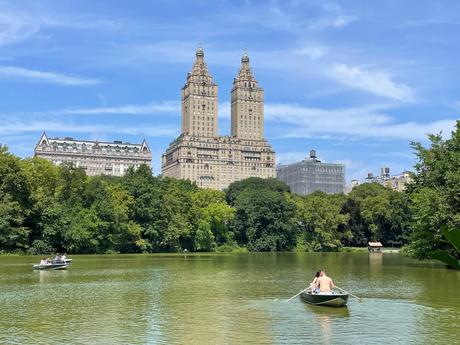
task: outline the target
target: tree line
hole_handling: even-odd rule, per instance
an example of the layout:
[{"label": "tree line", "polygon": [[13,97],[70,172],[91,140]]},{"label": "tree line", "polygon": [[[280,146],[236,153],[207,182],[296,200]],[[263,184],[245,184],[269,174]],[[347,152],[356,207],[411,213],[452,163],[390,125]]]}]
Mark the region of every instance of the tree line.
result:
[{"label": "tree line", "polygon": [[356,187],[348,194],[329,195],[321,192],[301,196],[290,193],[288,186],[276,179],[250,178],[233,183],[224,191],[201,189],[189,181],[154,176],[148,166],[144,165],[136,170],[130,168],[123,177],[87,176],[84,171],[69,164],[57,166],[42,158],[21,159],[11,154],[5,146],[0,146],[0,252],[43,253],[59,252],[76,253],[111,253],[201,251],[231,251],[238,250],[261,251],[338,251],[345,247],[365,247],[368,241],[379,240],[386,246],[404,246],[404,253],[420,259],[437,258],[454,267],[460,258],[460,120],[450,139],[444,139],[439,135],[429,135],[431,143],[427,149],[421,143],[411,143],[417,158],[411,182],[405,192],[397,192],[376,183],[364,184]]},{"label": "tree line", "polygon": [[230,251],[242,248],[251,251],[338,251],[344,246],[365,246],[369,240],[380,240],[386,245],[402,246],[406,241],[410,220],[410,212],[407,194],[393,191],[377,184],[367,184],[356,187],[350,194],[329,195],[319,192],[306,196],[291,195],[288,186],[276,179],[251,178],[233,183],[224,191],[201,189],[189,181],[154,176],[148,166],[144,165],[136,170],[130,169],[123,177],[87,176],[84,171],[69,164],[57,166],[39,157],[21,159],[9,153],[5,146],[0,151],[0,252],[25,252],[34,254],[56,252],[79,253],[146,252],[209,251]]}]

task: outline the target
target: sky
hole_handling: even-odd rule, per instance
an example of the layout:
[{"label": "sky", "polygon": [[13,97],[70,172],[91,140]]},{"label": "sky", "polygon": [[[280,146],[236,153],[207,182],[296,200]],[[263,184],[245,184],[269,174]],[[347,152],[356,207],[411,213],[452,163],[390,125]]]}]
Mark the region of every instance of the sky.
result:
[{"label": "sky", "polygon": [[103,141],[122,140],[137,144],[146,139],[152,151],[154,173],[161,173],[161,154],[181,131],[180,91],[195,59],[195,52],[199,44],[203,47],[208,68],[219,88],[219,134],[228,135],[230,131],[230,92],[244,49],[249,53],[253,73],[265,91],[265,136],[275,149],[277,163],[285,164],[301,160],[314,148],[320,160],[346,164],[346,181],[365,178],[368,172],[378,173],[381,166],[389,166],[393,175],[412,168],[416,161],[409,142],[418,140],[428,146],[427,133],[439,133],[448,138],[460,113],[460,1],[397,0],[361,1],[298,0],[272,1],[137,0],[125,1],[100,0],[0,1],[0,143],[7,145],[11,152],[22,157],[31,156],[43,130],[51,137],[62,136]]}]

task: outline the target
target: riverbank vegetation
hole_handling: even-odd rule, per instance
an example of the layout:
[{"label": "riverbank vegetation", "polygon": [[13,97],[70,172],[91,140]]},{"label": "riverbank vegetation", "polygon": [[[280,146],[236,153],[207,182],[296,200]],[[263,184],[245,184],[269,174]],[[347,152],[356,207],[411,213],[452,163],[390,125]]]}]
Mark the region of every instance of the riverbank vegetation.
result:
[{"label": "riverbank vegetation", "polygon": [[149,168],[145,165],[118,178],[105,176],[87,177],[84,171],[69,164],[57,166],[41,158],[21,159],[9,153],[6,147],[0,147],[0,252],[48,253],[53,252],[81,253],[211,251],[339,251],[346,247],[365,247],[368,241],[380,240],[384,246],[398,247],[408,244],[404,253],[419,258],[431,258],[435,252],[446,251],[451,258],[458,260],[458,252],[441,232],[444,225],[450,231],[460,226],[460,135],[458,126],[451,139],[443,140],[438,136],[431,136],[431,147],[427,149],[420,144],[412,143],[418,158],[412,182],[404,194],[374,183],[357,186],[347,195],[329,195],[319,192],[304,196],[292,195],[285,184],[275,179],[251,178],[233,183],[225,192],[199,188],[193,182],[154,176]]},{"label": "riverbank vegetation", "polygon": [[430,147],[426,148],[420,143],[416,142],[412,143],[417,159],[412,183],[408,186],[407,193],[410,197],[412,214],[411,231],[408,244],[404,250],[405,254],[421,259],[435,258],[455,268],[460,268],[460,121],[457,121],[456,129],[449,139],[444,139],[439,135],[429,135]]},{"label": "riverbank vegetation", "polygon": [[337,251],[344,246],[365,246],[368,240],[380,239],[387,245],[402,246],[408,227],[408,205],[405,196],[376,184],[359,186],[348,195],[329,195],[319,192],[303,197],[291,194],[285,184],[275,179],[251,178],[233,183],[225,192],[199,188],[189,181],[155,177],[146,165],[136,170],[130,170],[121,178],[103,176],[89,177],[83,171],[68,164],[57,166],[41,158],[20,159],[9,153],[5,147],[0,152],[0,248],[2,252],[48,253],[53,252],[84,253],[137,252],[218,251],[283,251],[290,250],[313,251]]}]

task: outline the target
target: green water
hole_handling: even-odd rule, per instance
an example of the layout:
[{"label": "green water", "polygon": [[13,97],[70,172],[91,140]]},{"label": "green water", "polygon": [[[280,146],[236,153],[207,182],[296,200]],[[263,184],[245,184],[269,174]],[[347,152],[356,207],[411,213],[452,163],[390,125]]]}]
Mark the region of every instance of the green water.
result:
[{"label": "green water", "polygon": [[[73,256],[73,262],[67,271],[32,271],[31,264],[39,260],[35,257],[0,257],[0,344],[275,344],[458,344],[460,337],[460,272],[403,258],[397,254],[327,254],[289,253],[259,254],[182,255],[135,255]],[[309,307],[297,299],[288,303],[286,299],[299,291],[311,277],[315,269],[323,266],[338,285],[364,298],[362,303],[350,298],[348,308]]]}]

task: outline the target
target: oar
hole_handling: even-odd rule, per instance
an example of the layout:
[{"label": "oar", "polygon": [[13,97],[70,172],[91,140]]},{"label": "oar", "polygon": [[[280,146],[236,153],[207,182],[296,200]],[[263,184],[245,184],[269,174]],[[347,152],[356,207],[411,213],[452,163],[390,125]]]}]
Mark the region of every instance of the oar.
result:
[{"label": "oar", "polygon": [[344,290],[336,285],[335,284],[335,288],[336,288],[347,294],[348,294],[357,299],[361,302],[363,300],[359,297],[358,297],[355,295],[351,293]]},{"label": "oar", "polygon": [[306,288],[300,291],[300,292],[293,296],[289,299],[288,300],[287,302],[289,302],[293,299],[299,295],[303,292],[307,290],[309,288]]}]

